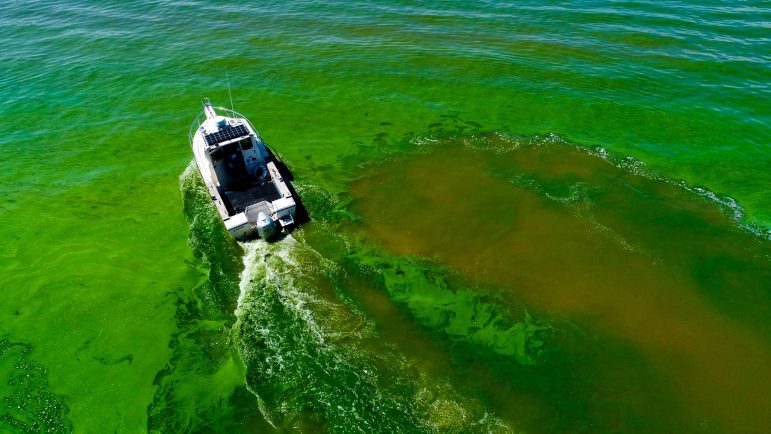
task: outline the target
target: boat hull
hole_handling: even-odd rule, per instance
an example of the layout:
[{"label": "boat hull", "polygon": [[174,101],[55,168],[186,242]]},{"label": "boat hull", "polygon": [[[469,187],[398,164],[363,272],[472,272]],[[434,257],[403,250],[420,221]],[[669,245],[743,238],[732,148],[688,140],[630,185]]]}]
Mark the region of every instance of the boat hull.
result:
[{"label": "boat hull", "polygon": [[[233,122],[246,127],[248,131],[248,139],[261,148],[262,154],[266,156],[259,177],[245,179],[236,186],[219,184],[226,171],[218,176],[214,164],[220,162],[209,155],[216,151],[217,146],[207,142],[205,135],[207,123],[203,123],[191,137],[191,144],[199,173],[226,228],[234,238],[241,240],[257,237],[268,239],[274,237],[278,232],[290,230],[294,223],[296,203],[290,188],[277,167],[275,158],[267,149],[257,134],[245,118],[224,118],[226,122]],[[245,155],[239,156],[243,159],[249,158]],[[245,140],[245,136],[235,140]]]}]

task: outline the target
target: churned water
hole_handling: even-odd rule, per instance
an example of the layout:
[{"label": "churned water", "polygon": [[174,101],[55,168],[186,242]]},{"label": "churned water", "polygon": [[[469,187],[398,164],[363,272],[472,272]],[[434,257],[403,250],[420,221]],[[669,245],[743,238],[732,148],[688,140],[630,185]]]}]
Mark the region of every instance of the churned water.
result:
[{"label": "churned water", "polygon": [[[765,432],[771,424],[771,190],[769,83],[771,76],[771,7],[760,1],[406,2],[262,2],[252,5],[197,1],[115,2],[8,1],[0,4],[2,121],[0,211],[0,432],[17,432]],[[278,242],[234,242],[225,231],[191,162],[186,134],[204,96],[228,106],[226,68],[236,110],[246,114],[289,167],[312,221]]]}]

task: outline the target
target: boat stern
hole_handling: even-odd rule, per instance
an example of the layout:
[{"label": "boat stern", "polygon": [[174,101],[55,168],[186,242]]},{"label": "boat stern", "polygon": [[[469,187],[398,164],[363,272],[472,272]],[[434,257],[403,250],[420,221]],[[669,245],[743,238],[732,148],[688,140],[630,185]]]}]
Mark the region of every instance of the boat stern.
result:
[{"label": "boat stern", "polygon": [[241,213],[233,216],[224,221],[227,231],[236,239],[241,240],[253,237],[257,232],[255,227],[249,222],[245,213]]}]

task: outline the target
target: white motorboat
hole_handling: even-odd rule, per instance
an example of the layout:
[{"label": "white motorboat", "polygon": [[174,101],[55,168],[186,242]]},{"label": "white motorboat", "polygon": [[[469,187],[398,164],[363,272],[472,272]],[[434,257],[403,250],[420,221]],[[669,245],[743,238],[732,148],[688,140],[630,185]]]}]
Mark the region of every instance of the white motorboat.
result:
[{"label": "white motorboat", "polygon": [[[250,122],[242,115],[232,110],[219,107],[215,109],[206,98],[203,111],[193,123],[190,132],[190,141],[197,167],[213,201],[228,231],[238,240],[258,236],[268,240],[279,232],[288,230],[294,225],[296,202],[291,190],[278,168],[276,158],[263,142]],[[206,120],[201,121],[203,114]]]}]

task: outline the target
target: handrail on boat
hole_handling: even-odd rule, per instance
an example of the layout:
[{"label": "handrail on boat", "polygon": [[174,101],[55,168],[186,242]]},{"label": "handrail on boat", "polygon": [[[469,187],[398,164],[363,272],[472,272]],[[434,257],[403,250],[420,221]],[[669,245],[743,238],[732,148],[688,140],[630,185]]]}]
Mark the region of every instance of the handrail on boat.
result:
[{"label": "handrail on boat", "polygon": [[[259,139],[259,134],[249,120],[245,116],[240,113],[233,110],[222,107],[213,107],[218,114],[223,115],[227,117],[236,119],[240,119],[246,122]],[[189,141],[191,148],[193,143],[193,139],[196,131],[199,129],[202,124],[201,117],[205,115],[205,112],[201,111],[193,121],[190,127],[189,134]]]}]

